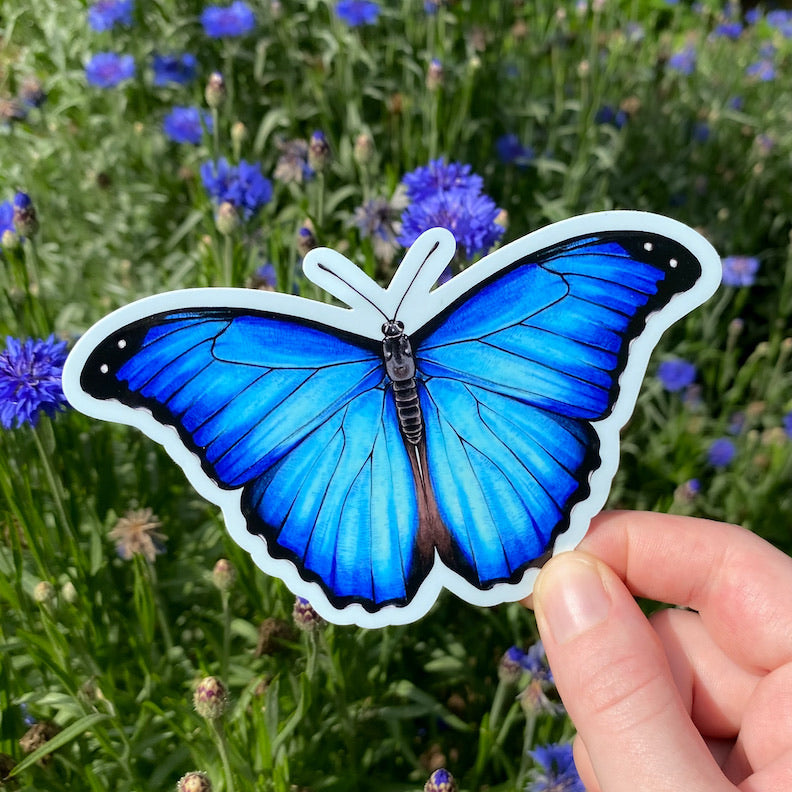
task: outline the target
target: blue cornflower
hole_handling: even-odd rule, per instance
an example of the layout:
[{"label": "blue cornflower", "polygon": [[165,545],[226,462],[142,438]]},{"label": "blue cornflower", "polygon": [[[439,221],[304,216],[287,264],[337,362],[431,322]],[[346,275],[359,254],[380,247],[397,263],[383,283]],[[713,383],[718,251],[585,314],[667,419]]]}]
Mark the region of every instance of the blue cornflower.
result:
[{"label": "blue cornflower", "polygon": [[784,430],[788,437],[792,438],[792,412],[788,412],[783,418],[783,424]]},{"label": "blue cornflower", "polygon": [[691,138],[694,143],[706,143],[710,136],[710,127],[704,122],[697,122],[692,125]]},{"label": "blue cornflower", "polygon": [[707,456],[710,464],[715,467],[724,467],[730,465],[736,454],[736,447],[733,441],[725,437],[716,439],[712,442],[708,450]]},{"label": "blue cornflower", "polygon": [[767,13],[766,20],[769,25],[780,32],[786,38],[792,37],[792,12],[785,10],[775,10]]},{"label": "blue cornflower", "polygon": [[61,379],[62,371],[67,355],[65,341],[57,341],[53,335],[46,339],[27,339],[23,342],[11,337],[6,338],[6,349],[0,353],[0,424],[8,430],[16,423],[17,428],[26,424],[36,426],[42,412],[51,417],[67,403],[63,392]]},{"label": "blue cornflower", "polygon": [[440,6],[441,0],[425,0],[423,6],[424,4],[424,10],[426,14],[432,16],[436,14]]},{"label": "blue cornflower", "polygon": [[132,25],[133,0],[100,0],[88,9],[88,18],[89,26],[95,31],[100,32],[110,30],[117,24]]},{"label": "blue cornflower", "polygon": [[603,105],[595,115],[595,123],[613,126],[617,129],[621,129],[627,123],[629,116],[625,111],[620,109],[616,110],[611,105]]},{"label": "blue cornflower", "polygon": [[155,55],[153,59],[154,81],[154,86],[164,86],[171,83],[180,84],[187,84],[195,78],[197,69],[197,62],[195,56],[188,53],[178,55]]},{"label": "blue cornflower", "polygon": [[163,130],[167,136],[177,143],[188,143],[196,145],[200,143],[205,129],[212,131],[212,118],[208,112],[201,112],[197,107],[181,107],[177,106],[163,119]]},{"label": "blue cornflower", "polygon": [[234,205],[247,220],[255,214],[272,198],[272,183],[261,173],[261,166],[257,163],[249,163],[242,159],[237,167],[230,165],[224,157],[216,162],[208,162],[201,166],[200,172],[206,190],[218,205],[224,202],[228,202]]},{"label": "blue cornflower", "polygon": [[206,35],[212,38],[236,37],[244,35],[252,31],[256,23],[255,14],[247,4],[241,0],[237,0],[228,7],[209,6],[202,11],[201,20]]},{"label": "blue cornflower", "polygon": [[759,258],[748,256],[729,256],[723,259],[722,264],[723,269],[722,280],[725,285],[739,287],[753,285],[759,265]]},{"label": "blue cornflower", "polygon": [[759,81],[765,82],[774,80],[776,76],[776,72],[774,64],[769,59],[763,59],[749,65],[746,69],[745,73],[749,77],[755,78]]},{"label": "blue cornflower", "polygon": [[671,392],[675,392],[684,389],[694,382],[696,375],[696,367],[693,363],[680,359],[671,359],[660,363],[657,374],[664,388]]},{"label": "blue cornflower", "polygon": [[0,203],[0,240],[6,231],[14,233],[15,229],[14,224],[14,209],[13,205],[9,200],[4,202]]},{"label": "blue cornflower", "polygon": [[519,167],[523,167],[535,157],[535,153],[532,147],[523,145],[516,134],[512,133],[508,133],[499,137],[495,142],[495,147],[497,155],[501,162],[508,164],[515,164]]},{"label": "blue cornflower", "polygon": [[91,58],[86,66],[86,77],[89,83],[100,88],[111,88],[128,79],[132,78],[135,73],[135,65],[133,57],[129,55],[121,55],[111,52],[102,52],[96,54]]},{"label": "blue cornflower", "polygon": [[402,182],[406,187],[409,199],[414,202],[422,200],[439,192],[459,188],[477,192],[483,189],[483,179],[478,175],[471,173],[471,166],[464,164],[453,162],[446,164],[444,157],[430,161],[427,166],[420,167],[404,176]]},{"label": "blue cornflower", "polygon": [[544,682],[554,683],[551,670],[549,666],[543,644],[540,639],[530,647],[527,653],[524,653],[521,662],[522,667],[531,674],[531,676]]},{"label": "blue cornflower", "polygon": [[341,20],[351,27],[373,24],[377,21],[380,12],[380,8],[377,3],[366,0],[341,0],[341,2],[337,2],[335,6],[336,13]]},{"label": "blue cornflower", "polygon": [[668,61],[668,67],[685,75],[691,75],[696,68],[697,56],[695,49],[691,47],[687,47],[671,56]]},{"label": "blue cornflower", "polygon": [[738,21],[726,21],[716,26],[713,32],[714,37],[723,37],[735,40],[739,38],[743,30],[743,25]]},{"label": "blue cornflower", "polygon": [[495,222],[500,212],[492,199],[477,191],[457,187],[449,190],[443,190],[417,201],[412,202],[405,210],[401,217],[402,231],[398,238],[401,245],[410,246],[422,232],[434,227],[442,227],[451,231],[456,239],[457,245],[464,249],[465,256],[470,259],[477,254],[487,252],[503,233],[504,229]]},{"label": "blue cornflower", "polygon": [[532,779],[526,787],[526,792],[586,792],[574,764],[572,746],[568,743],[541,745],[528,753],[537,765],[532,772]]}]

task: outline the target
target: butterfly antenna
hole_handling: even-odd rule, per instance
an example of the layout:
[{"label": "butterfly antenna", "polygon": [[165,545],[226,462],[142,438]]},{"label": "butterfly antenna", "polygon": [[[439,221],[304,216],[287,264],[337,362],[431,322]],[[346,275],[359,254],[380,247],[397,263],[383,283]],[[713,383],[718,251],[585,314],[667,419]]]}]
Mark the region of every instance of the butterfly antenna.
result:
[{"label": "butterfly antenna", "polygon": [[398,314],[404,300],[412,288],[412,286],[428,260],[438,248],[440,243],[436,241],[425,257],[421,265],[418,267],[402,297],[398,304],[394,313],[394,319]]},{"label": "butterfly antenna", "polygon": [[382,315],[385,320],[389,320],[389,317],[367,296],[349,282],[345,280],[335,272],[319,262],[315,265],[321,270],[329,274],[338,280],[350,289],[356,293]]}]

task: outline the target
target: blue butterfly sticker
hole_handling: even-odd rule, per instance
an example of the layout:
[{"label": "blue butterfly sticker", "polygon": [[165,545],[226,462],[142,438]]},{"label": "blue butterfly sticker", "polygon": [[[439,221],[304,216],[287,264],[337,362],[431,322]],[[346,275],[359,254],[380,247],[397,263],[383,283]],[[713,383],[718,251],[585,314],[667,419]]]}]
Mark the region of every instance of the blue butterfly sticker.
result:
[{"label": "blue butterfly sticker", "polygon": [[445,229],[428,230],[413,245],[387,288],[381,288],[338,252],[318,248],[305,257],[304,273],[349,308],[287,295],[240,289],[191,289],[153,296],[124,307],[95,324],[75,346],[64,370],[64,388],[71,405],[92,416],[135,426],[164,446],[200,494],[221,507],[231,535],[265,572],[279,577],[329,621],[373,627],[410,622],[426,614],[443,587],[476,605],[488,606],[530,595],[539,566],[554,553],[574,548],[604,504],[618,464],[619,431],[632,413],[650,354],[665,329],[711,296],[720,281],[720,260],[706,239],[677,221],[638,212],[606,212],[564,220],[503,247],[439,287],[436,281],[455,253],[454,237]]}]

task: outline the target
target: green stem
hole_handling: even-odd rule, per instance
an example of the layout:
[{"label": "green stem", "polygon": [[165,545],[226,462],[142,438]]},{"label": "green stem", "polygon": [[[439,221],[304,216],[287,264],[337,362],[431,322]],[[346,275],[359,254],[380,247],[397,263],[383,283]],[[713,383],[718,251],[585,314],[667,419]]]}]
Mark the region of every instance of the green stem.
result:
[{"label": "green stem", "polygon": [[223,263],[224,281],[224,285],[229,287],[233,286],[233,238],[231,234],[227,234],[224,238]]},{"label": "green stem", "polygon": [[223,616],[223,644],[221,666],[221,678],[227,681],[228,677],[230,660],[230,636],[231,628],[230,597],[229,591],[222,591],[221,593]]},{"label": "green stem", "polygon": [[210,720],[209,723],[216,741],[222,764],[226,781],[226,786],[227,792],[235,792],[232,772],[229,757],[227,741],[222,726],[215,720]]}]

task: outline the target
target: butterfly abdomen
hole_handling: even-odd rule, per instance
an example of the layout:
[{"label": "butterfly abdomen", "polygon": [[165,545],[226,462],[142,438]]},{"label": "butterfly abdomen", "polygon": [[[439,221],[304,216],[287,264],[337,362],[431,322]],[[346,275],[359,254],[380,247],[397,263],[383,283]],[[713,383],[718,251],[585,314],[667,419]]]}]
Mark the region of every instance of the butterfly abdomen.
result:
[{"label": "butterfly abdomen", "polygon": [[400,428],[405,439],[414,446],[419,444],[423,436],[423,421],[415,379],[416,367],[409,338],[403,331],[404,325],[399,321],[393,320],[383,324],[383,356],[387,374],[393,385],[393,392]]}]

